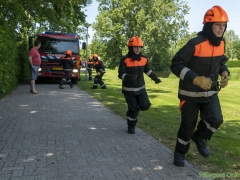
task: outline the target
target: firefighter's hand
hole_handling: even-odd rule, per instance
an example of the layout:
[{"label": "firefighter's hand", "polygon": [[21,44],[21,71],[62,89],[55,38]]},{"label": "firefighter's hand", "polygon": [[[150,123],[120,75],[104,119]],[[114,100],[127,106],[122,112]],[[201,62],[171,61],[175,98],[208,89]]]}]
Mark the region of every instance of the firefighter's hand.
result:
[{"label": "firefighter's hand", "polygon": [[100,76],[102,74],[99,72],[97,72],[97,76]]},{"label": "firefighter's hand", "polygon": [[228,84],[228,72],[227,71],[223,71],[221,75],[220,87],[221,86],[223,88],[227,86]]},{"label": "firefighter's hand", "polygon": [[212,83],[211,79],[207,78],[203,76],[199,76],[195,77],[195,79],[193,80],[193,84],[200,87],[201,88],[205,90],[209,90],[211,87]]},{"label": "firefighter's hand", "polygon": [[154,75],[155,76],[151,77],[152,79],[155,83],[156,84],[160,84],[158,83],[162,82],[160,78],[159,79],[155,73],[153,73]]},{"label": "firefighter's hand", "polygon": [[161,79],[157,78],[155,81],[155,84],[159,84],[161,81],[162,83]]}]

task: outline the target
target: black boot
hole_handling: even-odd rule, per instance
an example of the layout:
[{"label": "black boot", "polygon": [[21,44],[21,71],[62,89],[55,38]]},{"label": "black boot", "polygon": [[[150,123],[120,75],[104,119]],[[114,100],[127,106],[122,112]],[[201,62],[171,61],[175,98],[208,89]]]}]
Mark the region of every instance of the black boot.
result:
[{"label": "black boot", "polygon": [[64,89],[63,85],[65,82],[65,80],[61,79],[61,80],[58,87],[61,89]]},{"label": "black boot", "polygon": [[207,145],[207,140],[201,137],[199,133],[196,131],[195,131],[192,136],[191,138],[196,145],[199,152],[201,156],[206,157],[208,157],[210,155],[210,151]]},{"label": "black boot", "polygon": [[105,89],[106,89],[106,85],[105,85],[100,88]]},{"label": "black boot", "polygon": [[93,89],[97,89],[97,86],[94,86],[94,85],[90,88]]},{"label": "black boot", "polygon": [[69,83],[69,86],[72,88],[75,86],[71,83]]},{"label": "black boot", "polygon": [[176,151],[174,151],[174,162],[173,162],[175,166],[182,167],[186,166],[185,165],[185,154],[180,153]]},{"label": "black boot", "polygon": [[132,121],[128,119],[127,118],[128,129],[128,133],[131,134],[135,134],[135,129],[137,121],[137,120]]}]

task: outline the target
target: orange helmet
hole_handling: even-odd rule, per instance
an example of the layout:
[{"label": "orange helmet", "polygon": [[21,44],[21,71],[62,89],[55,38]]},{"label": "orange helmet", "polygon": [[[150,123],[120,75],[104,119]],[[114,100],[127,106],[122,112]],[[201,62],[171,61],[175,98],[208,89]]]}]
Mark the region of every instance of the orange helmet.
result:
[{"label": "orange helmet", "polygon": [[137,36],[135,36],[131,38],[130,39],[128,43],[128,46],[139,46],[143,47],[143,41]]},{"label": "orange helmet", "polygon": [[72,51],[71,50],[67,50],[66,53],[66,55],[72,56]]},{"label": "orange helmet", "polygon": [[95,54],[92,56],[98,58],[98,54]]},{"label": "orange helmet", "polygon": [[227,22],[229,21],[227,13],[226,14],[225,10],[221,9],[223,8],[219,6],[214,6],[206,12],[204,16],[203,24],[207,23],[208,22]]}]

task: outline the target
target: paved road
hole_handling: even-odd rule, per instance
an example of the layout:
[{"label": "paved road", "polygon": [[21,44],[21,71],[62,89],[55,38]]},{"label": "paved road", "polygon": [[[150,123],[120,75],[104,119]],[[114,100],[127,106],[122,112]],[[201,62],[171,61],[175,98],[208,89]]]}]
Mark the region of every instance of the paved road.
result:
[{"label": "paved road", "polygon": [[126,132],[126,120],[115,114],[98,101],[77,87],[70,89],[66,84],[63,90],[57,88],[57,84],[40,84],[36,86],[39,93],[38,95],[30,94],[28,85],[21,85],[9,95],[0,100],[0,180],[129,180],[184,180],[199,179],[204,180],[198,175],[199,170],[187,162],[186,167],[182,168],[175,167],[172,163],[173,157],[173,152],[161,143],[138,128],[135,135],[131,135]]}]

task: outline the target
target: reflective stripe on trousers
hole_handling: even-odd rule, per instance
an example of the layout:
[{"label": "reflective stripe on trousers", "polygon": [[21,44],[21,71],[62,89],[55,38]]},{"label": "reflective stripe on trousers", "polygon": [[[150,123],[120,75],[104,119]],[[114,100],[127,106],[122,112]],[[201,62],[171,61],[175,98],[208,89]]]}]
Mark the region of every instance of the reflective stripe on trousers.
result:
[{"label": "reflective stripe on trousers", "polygon": [[180,127],[178,131],[176,146],[176,151],[177,151],[184,154],[188,152],[191,137],[195,128],[198,119],[198,115],[200,111],[200,120],[197,127],[197,130],[202,138],[204,138],[210,140],[213,134],[219,127],[223,122],[223,118],[220,105],[219,99],[216,93],[213,96],[209,97],[209,103],[199,103],[186,101],[183,105],[181,109],[181,123]]}]

